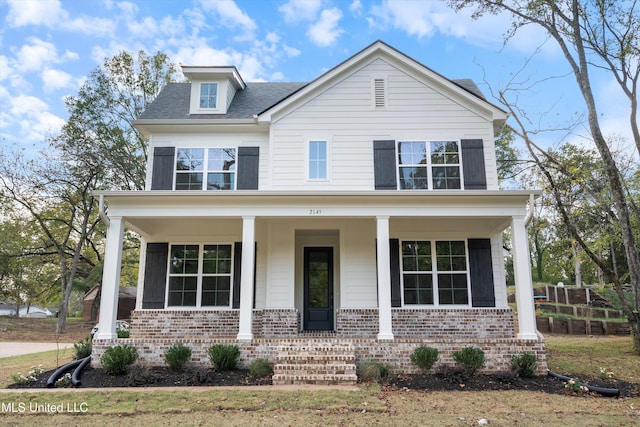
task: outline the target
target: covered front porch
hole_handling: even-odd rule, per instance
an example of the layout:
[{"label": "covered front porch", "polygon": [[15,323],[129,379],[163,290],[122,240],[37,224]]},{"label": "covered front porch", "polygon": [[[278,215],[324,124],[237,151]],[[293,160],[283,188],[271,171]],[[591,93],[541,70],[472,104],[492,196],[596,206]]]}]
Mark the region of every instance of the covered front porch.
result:
[{"label": "covered front porch", "polygon": [[[299,193],[251,192],[223,193],[156,191],[150,192],[104,192],[96,194],[108,202],[108,232],[101,306],[101,324],[114,325],[123,233],[126,226],[143,236],[143,249],[136,310],[133,314],[131,340],[142,343],[144,348],[161,347],[169,342],[230,340],[252,348],[262,341],[274,344],[283,340],[313,339],[360,340],[372,348],[385,342],[399,353],[420,342],[440,342],[444,350],[450,339],[460,343],[476,341],[489,349],[492,340],[527,341],[535,347],[541,342],[536,329],[525,222],[529,192],[476,191],[454,192]],[[170,285],[166,275],[157,272],[169,264],[172,245],[191,246],[204,253],[212,242],[229,245],[233,253],[228,306],[208,307],[199,293],[192,306],[176,306],[169,297]],[[468,277],[466,300],[449,301],[434,287],[429,303],[415,304],[406,286],[395,282],[406,280],[406,266],[402,265],[403,242],[437,245],[442,242],[463,242],[466,270],[457,274]],[[518,331],[506,299],[501,232],[510,226],[512,236],[518,310]],[[94,344],[113,342],[116,331],[105,328],[96,333]],[[490,281],[491,299],[476,292],[473,281]],[[490,259],[490,267],[474,268],[481,251]],[[156,265],[150,262],[159,244],[166,248]],[[148,293],[152,282],[158,284],[156,294]],[[198,291],[204,287],[202,274],[198,276]],[[394,262],[401,265],[399,273],[392,270]]]}]

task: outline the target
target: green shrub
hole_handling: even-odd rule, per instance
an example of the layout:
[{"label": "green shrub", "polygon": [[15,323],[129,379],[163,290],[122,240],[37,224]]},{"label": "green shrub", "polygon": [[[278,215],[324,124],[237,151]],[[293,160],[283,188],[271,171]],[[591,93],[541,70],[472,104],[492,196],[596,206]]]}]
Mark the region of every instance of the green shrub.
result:
[{"label": "green shrub", "polygon": [[192,353],[191,349],[189,347],[182,344],[174,344],[164,353],[165,359],[165,363],[169,366],[171,370],[178,372],[183,371],[184,367],[191,357]]},{"label": "green shrub", "polygon": [[273,369],[271,363],[266,359],[261,358],[257,358],[252,361],[249,367],[249,371],[252,376],[260,378],[261,377],[265,377],[273,375]]},{"label": "green shrub", "polygon": [[419,368],[424,372],[428,371],[433,367],[434,363],[438,360],[439,354],[438,350],[435,348],[424,346],[418,346],[413,352],[410,357],[411,362]]},{"label": "green shrub", "polygon": [[228,371],[237,369],[240,353],[238,346],[232,345],[216,344],[208,348],[208,354],[214,368],[221,371]]},{"label": "green shrub", "polygon": [[101,357],[100,361],[103,368],[107,373],[114,375],[122,374],[126,372],[128,366],[135,362],[138,357],[138,353],[136,348],[130,345],[119,345],[107,349]]},{"label": "green shrub", "polygon": [[512,356],[510,366],[512,371],[516,372],[520,377],[527,378],[534,377],[536,373],[537,367],[537,358],[535,354],[529,353],[522,353],[524,354],[516,355]]},{"label": "green shrub", "polygon": [[465,373],[472,375],[476,372],[483,366],[485,361],[485,357],[484,353],[481,349],[474,347],[467,347],[461,350],[453,352],[453,357],[455,361],[463,366],[466,372]]},{"label": "green shrub", "polygon": [[92,349],[92,342],[91,337],[86,337],[86,338],[74,344],[74,359],[78,360],[83,359],[91,355]]},{"label": "green shrub", "polygon": [[130,336],[130,331],[126,329],[120,329],[116,331],[116,333],[118,338],[129,338]]},{"label": "green shrub", "polygon": [[364,362],[358,366],[358,375],[361,381],[368,382],[380,382],[389,378],[390,374],[390,369],[385,365],[375,360],[370,360]]}]

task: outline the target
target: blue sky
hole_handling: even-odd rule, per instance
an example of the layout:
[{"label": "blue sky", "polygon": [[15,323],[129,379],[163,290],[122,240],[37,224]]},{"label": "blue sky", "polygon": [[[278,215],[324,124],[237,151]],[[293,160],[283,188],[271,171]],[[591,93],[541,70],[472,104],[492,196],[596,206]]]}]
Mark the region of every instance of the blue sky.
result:
[{"label": "blue sky", "polygon": [[[524,87],[536,81],[545,81],[518,95],[519,104],[537,126],[556,128],[565,126],[583,113],[575,81],[559,49],[534,27],[526,28],[504,47],[503,35],[510,25],[509,16],[489,16],[473,22],[470,11],[454,12],[441,0],[225,0],[0,0],[0,136],[3,145],[39,146],[47,137],[56,133],[66,118],[64,97],[75,94],[87,75],[109,57],[123,50],[134,52],[142,49],[150,53],[163,50],[176,63],[187,65],[236,65],[245,81],[310,81],[375,41],[380,39],[449,78],[472,78],[490,99],[492,92],[505,88],[513,77]],[[615,84],[604,76],[594,76],[594,86],[606,134],[614,132],[625,134],[628,107],[622,105]],[[541,143],[552,144],[557,134],[540,136]],[[521,72],[526,60],[538,47],[540,51]],[[574,141],[584,141],[578,136],[571,136]]]}]

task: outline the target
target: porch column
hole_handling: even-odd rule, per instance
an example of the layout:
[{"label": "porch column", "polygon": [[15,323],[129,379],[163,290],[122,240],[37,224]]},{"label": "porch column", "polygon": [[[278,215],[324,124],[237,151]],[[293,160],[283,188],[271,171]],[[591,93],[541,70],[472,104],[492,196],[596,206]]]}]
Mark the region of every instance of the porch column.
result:
[{"label": "porch column", "polygon": [[241,267],[240,295],[239,332],[237,336],[237,340],[242,340],[249,341],[253,339],[252,326],[253,296],[253,270],[255,254],[255,248],[254,244],[255,238],[255,217],[243,217],[242,252]]},{"label": "porch column", "polygon": [[516,297],[519,331],[517,338],[522,339],[538,340],[533,296],[533,288],[531,275],[528,239],[524,218],[519,216],[512,218],[511,228],[512,236],[514,274],[516,290]]},{"label": "porch column", "polygon": [[389,216],[380,216],[376,217],[377,223],[377,267],[378,289],[379,330],[377,337],[380,340],[393,340],[394,336],[392,330],[391,296],[390,246],[389,245]]},{"label": "porch column", "polygon": [[105,246],[105,252],[102,283],[99,320],[100,327],[93,339],[114,339],[118,337],[115,330],[115,322],[117,319],[117,312],[119,292],[119,282],[120,278],[124,223],[122,217],[110,217]]}]

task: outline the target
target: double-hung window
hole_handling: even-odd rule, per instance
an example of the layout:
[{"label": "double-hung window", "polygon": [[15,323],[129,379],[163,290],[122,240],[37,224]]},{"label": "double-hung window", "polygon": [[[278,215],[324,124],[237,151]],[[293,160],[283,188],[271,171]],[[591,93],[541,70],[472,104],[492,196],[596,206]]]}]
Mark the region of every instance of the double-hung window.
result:
[{"label": "double-hung window", "polygon": [[235,190],[236,152],[236,148],[212,148],[208,149],[198,148],[178,148],[176,155],[176,167],[175,190]]},{"label": "double-hung window", "polygon": [[200,83],[200,92],[199,107],[202,109],[217,109],[217,101],[218,83]]},{"label": "double-hung window", "polygon": [[398,160],[399,182],[400,189],[462,189],[461,172],[460,147],[458,141],[403,141],[398,143]]},{"label": "double-hung window", "polygon": [[401,242],[403,300],[405,305],[468,305],[469,299],[468,272],[466,254],[466,244],[465,240],[455,241],[424,241],[413,240]]},{"label": "double-hung window", "polygon": [[206,244],[202,245],[171,245],[169,264],[168,299],[168,306],[173,307],[229,307],[231,302],[232,249],[230,244]]},{"label": "double-hung window", "polygon": [[309,141],[309,162],[308,167],[310,180],[327,180],[327,141]]}]

